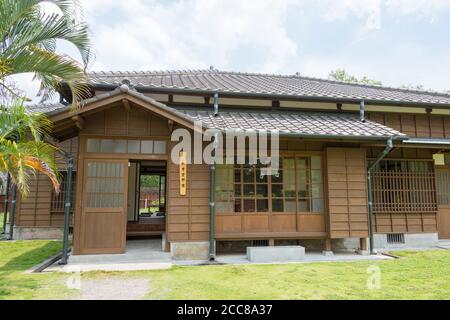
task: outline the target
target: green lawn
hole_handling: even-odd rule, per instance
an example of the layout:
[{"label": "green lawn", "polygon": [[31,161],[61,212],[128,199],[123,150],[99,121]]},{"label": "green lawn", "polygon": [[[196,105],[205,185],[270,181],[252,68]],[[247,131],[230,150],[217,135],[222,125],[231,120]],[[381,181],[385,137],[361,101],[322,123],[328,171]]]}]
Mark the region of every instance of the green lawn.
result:
[{"label": "green lawn", "polygon": [[0,232],[3,232],[3,224],[4,214],[2,211],[0,214]]},{"label": "green lawn", "polygon": [[0,241],[0,299],[56,299],[69,297],[72,293],[65,284],[67,275],[43,273],[25,274],[28,269],[60,251],[62,246],[61,241],[16,241],[12,242],[4,241]]},{"label": "green lawn", "polygon": [[[145,279],[149,281],[149,289],[145,298],[154,299],[450,299],[450,251],[436,250],[432,251],[408,252],[397,253],[402,259],[379,261],[363,261],[347,263],[324,263],[272,265],[176,267],[169,270],[130,272],[94,272],[81,274],[81,286],[84,281],[114,279]],[[67,289],[65,284],[70,275],[49,273],[33,274],[22,273],[33,265],[60,250],[61,243],[49,241],[20,241],[18,242],[0,242],[0,299],[44,299],[77,298],[80,293],[75,289]],[[368,269],[375,266],[379,267],[381,278],[381,289],[367,289]]]}]

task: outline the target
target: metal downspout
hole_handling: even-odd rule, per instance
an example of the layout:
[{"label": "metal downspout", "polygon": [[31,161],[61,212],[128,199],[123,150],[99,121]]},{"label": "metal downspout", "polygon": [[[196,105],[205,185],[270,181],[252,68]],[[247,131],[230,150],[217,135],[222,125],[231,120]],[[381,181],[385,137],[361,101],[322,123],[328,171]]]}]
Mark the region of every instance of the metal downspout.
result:
[{"label": "metal downspout", "polygon": [[210,251],[209,258],[212,262],[215,258],[215,176],[216,166],[215,159],[210,167]]},{"label": "metal downspout", "polygon": [[68,255],[69,235],[70,213],[72,205],[72,188],[73,166],[73,157],[69,155],[68,160],[67,172],[66,187],[65,201],[64,214],[64,226],[63,243],[63,247],[62,258],[59,264],[66,265],[68,260]]},{"label": "metal downspout", "polygon": [[368,210],[369,230],[370,252],[372,254],[374,254],[374,248],[373,225],[373,206],[372,183],[372,172],[377,165],[382,160],[392,151],[393,147],[392,137],[387,140],[387,144],[385,149],[381,152],[375,160],[369,167],[367,172],[368,188]]},{"label": "metal downspout", "polygon": [[10,217],[9,238],[7,239],[12,240],[13,240],[14,233],[15,215],[16,202],[17,194],[17,186],[15,183],[13,186],[12,193],[11,206]]},{"label": "metal downspout", "polygon": [[9,201],[9,195],[11,180],[9,173],[7,176],[6,187],[5,197],[4,204],[4,212],[3,223],[3,227],[2,234],[6,234],[6,228],[8,211]]}]

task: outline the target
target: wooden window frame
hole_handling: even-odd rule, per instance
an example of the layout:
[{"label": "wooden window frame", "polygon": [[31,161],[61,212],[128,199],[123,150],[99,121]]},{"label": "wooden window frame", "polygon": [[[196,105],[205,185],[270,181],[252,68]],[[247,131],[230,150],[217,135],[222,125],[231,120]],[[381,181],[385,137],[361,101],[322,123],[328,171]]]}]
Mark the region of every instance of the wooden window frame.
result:
[{"label": "wooden window frame", "polygon": [[[373,211],[380,214],[411,213],[433,213],[437,212],[437,194],[435,172],[434,164],[432,160],[403,159],[386,159],[381,161],[382,167],[378,166],[372,173]],[[424,167],[427,166],[426,170],[421,169],[419,170],[410,167],[415,163],[421,163]],[[391,170],[382,169],[388,166],[390,161],[395,169]],[[402,169],[402,166],[406,167],[406,171]]]},{"label": "wooden window frame", "polygon": [[[51,193],[50,214],[60,214],[64,213],[65,205],[66,186],[67,172],[65,171],[60,172],[62,177],[61,182],[61,189],[59,193],[56,193],[53,187]],[[71,204],[72,202],[71,210],[72,214],[74,210],[75,199],[76,195],[76,183],[77,179],[76,178],[77,172],[73,170],[72,175],[72,197]]]},{"label": "wooden window frame", "polygon": [[[253,166],[252,171],[254,172],[253,177],[253,182],[249,183],[244,182],[244,171],[247,167],[243,164],[237,165],[231,165],[233,168],[233,179],[235,179],[236,172],[240,172],[241,181],[237,182],[233,180],[234,191],[239,184],[240,194],[237,198],[235,190],[233,193],[233,206],[234,210],[231,212],[221,212],[217,214],[243,214],[247,215],[258,214],[271,214],[275,215],[280,214],[310,214],[319,215],[325,213],[325,191],[324,156],[322,151],[315,152],[284,152],[280,153],[280,164],[286,158],[291,158],[294,160],[295,184],[295,211],[285,211],[286,205],[286,199],[294,200],[294,197],[286,197],[284,186],[284,181],[277,183],[273,183],[271,176],[267,176],[267,181],[263,183],[257,181],[257,167]],[[299,197],[297,173],[297,158],[308,158],[308,197]],[[320,184],[321,198],[313,198],[313,184],[312,177],[313,171],[311,163],[311,158],[316,156],[320,158],[320,165],[321,179]],[[254,203],[255,211],[244,211],[246,197],[244,193],[244,185],[251,184],[254,186],[254,194],[251,199]],[[257,195],[257,185],[267,185],[267,197],[259,198]],[[299,211],[299,199],[308,199],[309,211]],[[322,208],[321,212],[313,211],[313,199],[322,199]],[[273,211],[273,199],[283,201],[283,211]],[[273,197],[273,185],[282,185],[282,197]],[[267,211],[258,211],[258,200],[267,200],[268,204]],[[240,200],[240,211],[236,211],[236,200]],[[284,168],[280,167],[280,175],[282,175]],[[247,197],[247,201],[251,198]]]}]

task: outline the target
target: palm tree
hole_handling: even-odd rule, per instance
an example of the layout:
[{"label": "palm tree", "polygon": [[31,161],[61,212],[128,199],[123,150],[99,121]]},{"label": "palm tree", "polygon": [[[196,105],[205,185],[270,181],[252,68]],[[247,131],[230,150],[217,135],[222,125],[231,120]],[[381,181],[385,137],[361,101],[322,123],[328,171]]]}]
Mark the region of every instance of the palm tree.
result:
[{"label": "palm tree", "polygon": [[48,143],[43,140],[51,133],[52,123],[43,113],[27,113],[26,109],[23,105],[21,101],[17,100],[10,108],[0,110],[0,172],[4,173],[8,173],[20,192],[24,195],[28,194],[29,186],[28,181],[31,176],[38,172],[45,174],[49,177],[57,193],[60,187],[56,162],[57,158],[57,148]]},{"label": "palm tree", "polygon": [[[87,25],[80,21],[81,10],[77,0],[0,0],[0,88],[4,92],[16,97],[20,96],[12,85],[7,83],[8,76],[24,73],[33,73],[35,78],[41,82],[39,94],[44,101],[52,97],[63,82],[69,87],[72,93],[72,100],[74,108],[86,96],[88,88],[85,69],[90,59],[90,44]],[[58,40],[63,40],[73,44],[81,55],[82,63],[78,62],[70,57],[56,52],[56,45]],[[60,14],[46,14],[43,5],[45,3],[59,7]]]}]

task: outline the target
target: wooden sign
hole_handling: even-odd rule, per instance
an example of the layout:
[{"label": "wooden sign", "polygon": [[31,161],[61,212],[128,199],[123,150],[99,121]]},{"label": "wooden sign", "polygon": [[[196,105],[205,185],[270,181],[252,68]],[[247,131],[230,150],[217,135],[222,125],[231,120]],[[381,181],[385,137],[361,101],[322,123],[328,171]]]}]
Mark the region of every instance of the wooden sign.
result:
[{"label": "wooden sign", "polygon": [[181,196],[185,196],[186,195],[187,183],[187,169],[186,160],[187,156],[186,152],[180,152],[179,171],[180,190],[180,194]]},{"label": "wooden sign", "polygon": [[435,165],[445,165],[445,155],[443,154],[433,154],[433,158],[435,163]]}]

